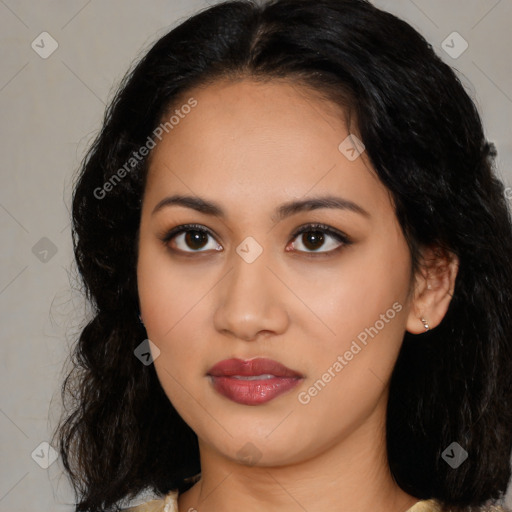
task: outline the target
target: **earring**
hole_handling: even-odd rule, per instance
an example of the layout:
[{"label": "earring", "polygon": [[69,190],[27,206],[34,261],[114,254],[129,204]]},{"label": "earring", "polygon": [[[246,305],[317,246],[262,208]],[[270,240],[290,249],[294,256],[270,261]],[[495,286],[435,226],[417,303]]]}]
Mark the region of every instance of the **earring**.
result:
[{"label": "earring", "polygon": [[144,323],[142,319],[141,313],[138,314],[138,315],[140,323],[143,325],[144,325]]},{"label": "earring", "polygon": [[421,316],[421,320],[425,328],[425,331],[429,331],[430,329],[428,322],[422,317]]}]

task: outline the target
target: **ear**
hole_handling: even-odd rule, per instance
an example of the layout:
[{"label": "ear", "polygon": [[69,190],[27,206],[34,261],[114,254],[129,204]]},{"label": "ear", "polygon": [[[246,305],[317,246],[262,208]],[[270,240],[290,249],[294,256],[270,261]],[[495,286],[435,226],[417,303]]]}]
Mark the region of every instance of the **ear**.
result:
[{"label": "ear", "polygon": [[[412,302],[406,326],[407,331],[413,334],[420,334],[439,325],[446,314],[453,295],[457,273],[459,265],[459,260],[457,256],[439,247],[428,247],[423,249],[418,270],[416,274]],[[428,324],[428,330],[424,322],[424,321]]]}]

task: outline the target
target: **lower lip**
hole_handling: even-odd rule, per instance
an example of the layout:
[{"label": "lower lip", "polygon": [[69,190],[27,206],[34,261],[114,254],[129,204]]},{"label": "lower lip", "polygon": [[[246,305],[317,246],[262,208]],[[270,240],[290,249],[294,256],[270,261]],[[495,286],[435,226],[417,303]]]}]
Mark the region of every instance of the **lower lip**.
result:
[{"label": "lower lip", "polygon": [[222,395],[235,402],[246,405],[257,405],[265,403],[290,390],[296,386],[302,379],[286,377],[276,377],[268,379],[250,380],[237,379],[233,377],[221,376],[210,376],[211,381],[215,390]]}]

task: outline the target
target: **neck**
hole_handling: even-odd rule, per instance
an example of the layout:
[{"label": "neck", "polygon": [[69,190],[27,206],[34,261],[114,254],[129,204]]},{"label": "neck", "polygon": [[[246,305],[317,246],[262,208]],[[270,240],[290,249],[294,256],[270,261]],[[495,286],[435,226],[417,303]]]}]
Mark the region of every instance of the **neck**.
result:
[{"label": "neck", "polygon": [[194,510],[201,512],[211,512],[215,511],[232,512],[242,510],[246,512],[274,511],[285,512],[296,512],[301,509],[311,512],[339,511],[364,512],[371,510],[377,512],[405,512],[419,500],[405,492],[395,482],[389,470],[384,434],[376,437],[375,432],[385,432],[385,400],[363,424],[356,427],[333,445],[325,446],[323,451],[312,458],[283,466],[247,466],[226,457],[199,441],[201,464],[201,478],[192,488],[178,497],[179,512]]}]

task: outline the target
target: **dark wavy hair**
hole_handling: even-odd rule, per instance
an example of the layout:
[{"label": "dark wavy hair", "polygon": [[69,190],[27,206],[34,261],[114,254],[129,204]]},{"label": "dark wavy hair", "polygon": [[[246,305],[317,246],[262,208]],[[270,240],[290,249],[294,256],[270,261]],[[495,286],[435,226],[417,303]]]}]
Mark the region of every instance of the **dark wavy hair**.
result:
[{"label": "dark wavy hair", "polygon": [[[356,121],[366,152],[382,183],[388,188],[416,270],[421,248],[436,246],[457,255],[460,263],[451,305],[441,325],[419,337],[406,333],[391,379],[386,429],[389,467],[400,488],[419,499],[435,498],[455,512],[472,510],[503,498],[511,474],[509,460],[512,444],[512,227],[502,182],[496,177],[493,145],[486,140],[478,111],[453,69],[442,61],[423,37],[407,23],[363,0],[239,0],[224,2],[202,10],[160,38],[124,78],[104,117],[103,127],[85,157],[74,186],[72,236],[77,267],[94,314],[81,333],[71,356],[73,366],[61,388],[65,409],[55,433],[63,463],[77,495],[76,511],[117,510],[116,503],[147,488],[162,494],[174,489],[184,492],[200,469],[197,436],[178,414],[161,388],[153,365],[145,366],[134,356],[134,350],[147,336],[139,320],[136,272],[138,234],[148,157],[142,158],[105,194],[105,186],[148,140],[167,114],[195,87],[205,87],[219,79],[283,80],[314,91],[342,106],[350,119]],[[441,454],[454,441],[468,451],[468,459],[455,470],[446,463]]]}]

